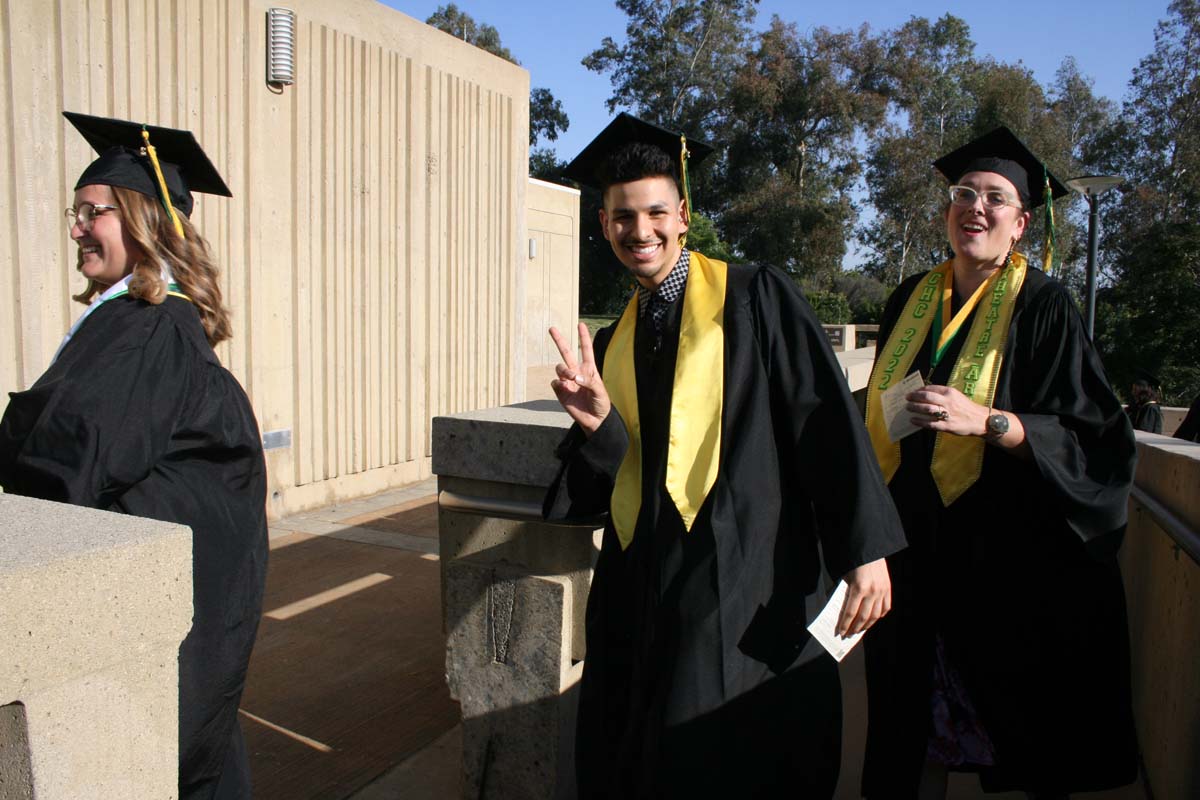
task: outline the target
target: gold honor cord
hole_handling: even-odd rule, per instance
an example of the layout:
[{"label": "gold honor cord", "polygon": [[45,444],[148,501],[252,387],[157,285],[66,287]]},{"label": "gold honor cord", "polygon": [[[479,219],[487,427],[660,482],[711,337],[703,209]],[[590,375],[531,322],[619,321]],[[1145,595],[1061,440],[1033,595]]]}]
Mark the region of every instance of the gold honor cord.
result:
[{"label": "gold honor cord", "polygon": [[[997,271],[980,297],[978,311],[947,383],[978,404],[990,407],[993,403],[997,379],[1017,297],[1023,284],[1027,269],[1027,259],[1013,252],[1007,266]],[[932,309],[949,277],[952,262],[947,261],[931,272],[909,298],[876,363],[868,389],[867,424],[872,444],[886,481],[891,482],[901,462],[901,444],[890,440],[882,413],[881,395],[892,383],[908,374],[920,346],[928,336],[932,323]],[[981,473],[985,443],[982,438],[937,432],[931,470],[944,505],[949,506],[976,481]]]},{"label": "gold honor cord", "polygon": [[166,182],[157,157],[156,148],[151,144],[147,127],[143,124],[142,135],[146,150],[152,164],[163,204],[172,222],[174,228],[181,239],[185,238],[184,229],[170,200]]},{"label": "gold honor cord", "polygon": [[[684,293],[678,353],[674,373],[670,417],[666,486],[687,530],[691,530],[699,510],[713,485],[719,470],[724,388],[724,333],[723,318],[727,281],[727,264],[691,252],[689,275]],[[602,378],[613,402],[626,423],[630,444],[618,471],[610,504],[614,524],[622,550],[628,547],[633,538],[641,504],[643,449],[637,399],[634,341],[637,321],[637,298],[636,293],[620,318],[606,353]]]}]

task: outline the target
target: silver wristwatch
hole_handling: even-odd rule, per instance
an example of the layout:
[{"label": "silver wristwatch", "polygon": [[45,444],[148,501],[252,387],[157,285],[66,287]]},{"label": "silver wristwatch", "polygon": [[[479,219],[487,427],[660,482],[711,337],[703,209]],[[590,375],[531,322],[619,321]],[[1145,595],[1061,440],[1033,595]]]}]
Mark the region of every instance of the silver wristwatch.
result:
[{"label": "silver wristwatch", "polygon": [[1008,417],[1002,413],[994,413],[989,415],[986,421],[986,427],[985,438],[989,440],[995,440],[1000,438],[1010,430],[1010,423]]}]

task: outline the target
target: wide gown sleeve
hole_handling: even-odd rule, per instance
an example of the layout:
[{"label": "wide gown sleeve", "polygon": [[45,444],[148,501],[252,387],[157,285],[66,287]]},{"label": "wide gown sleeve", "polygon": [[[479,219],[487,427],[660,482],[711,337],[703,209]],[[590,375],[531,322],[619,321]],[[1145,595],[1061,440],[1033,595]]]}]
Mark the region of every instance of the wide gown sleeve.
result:
[{"label": "wide gown sleeve", "polygon": [[891,554],[907,546],[902,527],[874,455],[865,428],[841,368],[814,313],[794,282],[777,270],[765,268],[759,272],[752,290],[753,314],[771,385],[773,414],[786,475],[792,476],[793,485],[784,487],[785,493],[811,503],[827,571],[838,578],[856,567]]},{"label": "wide gown sleeve", "polygon": [[1,460],[0,477],[6,492],[102,509],[111,507],[127,489],[143,480],[166,450],[188,390],[192,360],[183,354],[188,345],[167,314],[156,314],[123,334],[105,350],[103,359],[75,362],[67,368],[53,367],[29,391],[13,393],[3,424],[1,447],[9,450]]},{"label": "wide gown sleeve", "polygon": [[[558,473],[548,490],[543,503],[543,517],[552,521],[592,518],[608,512],[610,500],[617,473],[629,444],[629,438],[625,424],[615,406],[591,437],[587,437],[578,424],[574,424],[556,449],[555,455],[562,462]],[[598,370],[602,370],[605,350],[611,337],[611,328],[597,334],[594,344]]]},{"label": "wide gown sleeve", "polygon": [[1012,378],[1012,410],[1020,417],[1038,473],[1052,491],[1067,522],[1084,542],[1121,531],[1126,523],[1127,505],[1136,459],[1136,446],[1131,426],[1106,377],[1099,356],[1088,339],[1081,319],[1065,289],[1053,283],[1034,296],[1013,334],[1016,358],[1028,366]]}]

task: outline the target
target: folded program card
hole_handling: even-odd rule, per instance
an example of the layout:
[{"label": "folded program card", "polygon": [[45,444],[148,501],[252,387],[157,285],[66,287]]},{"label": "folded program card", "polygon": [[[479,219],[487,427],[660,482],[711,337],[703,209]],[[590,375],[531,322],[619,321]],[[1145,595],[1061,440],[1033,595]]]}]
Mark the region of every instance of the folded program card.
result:
[{"label": "folded program card", "polygon": [[837,622],[849,587],[845,581],[841,580],[821,612],[808,627],[810,633],[839,663],[857,643],[863,634],[859,633],[843,638],[835,633]]},{"label": "folded program card", "polygon": [[925,385],[920,372],[914,371],[897,384],[884,391],[880,396],[885,424],[891,441],[896,442],[921,429],[911,422],[912,413],[905,408],[907,395]]}]

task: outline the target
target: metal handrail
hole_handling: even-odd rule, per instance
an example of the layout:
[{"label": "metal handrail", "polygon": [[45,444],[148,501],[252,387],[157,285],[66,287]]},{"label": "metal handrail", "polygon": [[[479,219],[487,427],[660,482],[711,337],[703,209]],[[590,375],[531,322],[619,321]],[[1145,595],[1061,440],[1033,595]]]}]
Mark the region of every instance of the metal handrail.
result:
[{"label": "metal handrail", "polygon": [[1145,508],[1157,525],[1173,539],[1177,546],[1189,555],[1195,563],[1200,564],[1200,534],[1192,529],[1166,506],[1136,484],[1132,487],[1132,497]]}]

